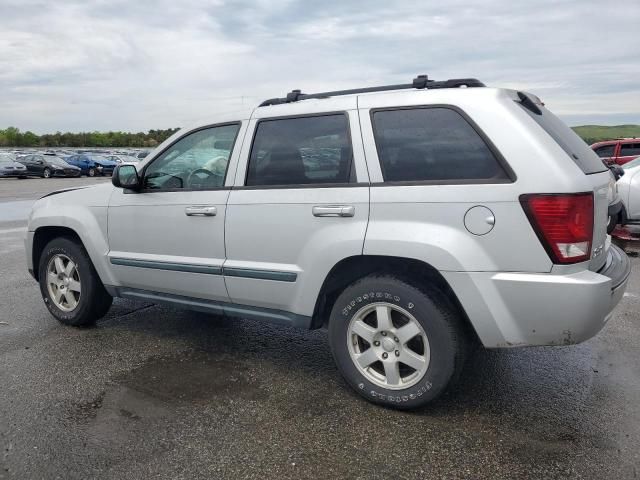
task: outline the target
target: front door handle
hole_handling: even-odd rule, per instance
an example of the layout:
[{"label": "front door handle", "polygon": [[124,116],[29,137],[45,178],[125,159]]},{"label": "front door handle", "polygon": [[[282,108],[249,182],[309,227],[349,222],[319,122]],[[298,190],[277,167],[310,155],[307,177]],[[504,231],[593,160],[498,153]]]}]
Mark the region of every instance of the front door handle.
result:
[{"label": "front door handle", "polygon": [[201,206],[190,206],[185,208],[185,214],[188,216],[214,216],[217,214],[217,210],[215,206],[210,206],[205,205]]},{"label": "front door handle", "polygon": [[355,214],[355,207],[346,205],[327,205],[325,206],[316,206],[312,207],[312,214],[317,217],[353,217]]}]

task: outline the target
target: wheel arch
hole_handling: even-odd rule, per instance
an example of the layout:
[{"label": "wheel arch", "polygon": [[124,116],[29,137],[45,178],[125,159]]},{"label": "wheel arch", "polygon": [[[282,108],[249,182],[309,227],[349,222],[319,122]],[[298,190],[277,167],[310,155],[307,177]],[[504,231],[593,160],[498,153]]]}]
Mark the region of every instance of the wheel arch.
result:
[{"label": "wheel arch", "polygon": [[82,240],[76,231],[71,228],[62,226],[43,226],[36,229],[34,233],[32,252],[31,252],[33,264],[33,272],[35,280],[39,280],[39,264],[42,253],[46,245],[55,238],[60,238],[62,237],[71,239],[84,246]]},{"label": "wheel arch", "polygon": [[325,278],[315,304],[311,325],[312,329],[322,328],[327,326],[332,308],[337,298],[344,288],[359,279],[372,274],[388,274],[397,276],[411,283],[423,286],[432,286],[439,290],[451,302],[451,306],[458,312],[470,337],[479,340],[475,330],[467,314],[452,288],[438,270],[431,265],[423,261],[411,258],[375,255],[359,255],[345,258],[334,265]]}]

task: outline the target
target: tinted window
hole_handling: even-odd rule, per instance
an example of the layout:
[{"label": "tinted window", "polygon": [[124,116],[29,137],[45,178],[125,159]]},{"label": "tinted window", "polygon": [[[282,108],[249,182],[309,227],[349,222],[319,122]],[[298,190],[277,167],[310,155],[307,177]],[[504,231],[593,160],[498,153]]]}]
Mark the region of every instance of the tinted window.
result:
[{"label": "tinted window", "polygon": [[189,134],[182,138],[172,145],[157,158],[146,168],[144,176],[144,187],[148,189],[161,190],[185,189],[198,190],[218,188],[223,186],[231,153],[240,124],[234,124],[203,129]]},{"label": "tinted window", "polygon": [[596,148],[594,151],[600,158],[608,158],[613,156],[614,154],[616,144],[611,144],[613,145],[607,145]]},{"label": "tinted window", "polygon": [[346,114],[338,114],[313,117],[262,121],[258,124],[250,157],[246,185],[290,185],[336,183],[348,183],[351,177],[352,161],[352,151]]},{"label": "tinted window", "polygon": [[585,174],[592,174],[607,171],[607,168],[600,159],[594,152],[576,133],[557,117],[548,110],[540,103],[535,103],[541,113],[538,114],[530,110],[526,105],[519,103],[522,107],[537,124],[557,143]]},{"label": "tinted window", "polygon": [[508,180],[508,176],[484,141],[474,129],[459,113],[451,108],[418,108],[380,111],[373,114],[374,132],[383,175],[385,181],[421,181]]},{"label": "tinted window", "polygon": [[621,156],[635,156],[640,155],[640,143],[626,143],[628,144],[623,143],[621,146]]}]

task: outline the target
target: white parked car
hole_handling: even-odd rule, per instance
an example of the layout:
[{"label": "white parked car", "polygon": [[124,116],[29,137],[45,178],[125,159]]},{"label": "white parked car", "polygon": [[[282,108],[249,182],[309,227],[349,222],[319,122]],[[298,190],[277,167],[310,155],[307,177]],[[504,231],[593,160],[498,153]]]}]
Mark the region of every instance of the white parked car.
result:
[{"label": "white parked car", "polygon": [[593,151],[533,95],[511,90],[488,88],[474,78],[434,82],[421,75],[410,84],[306,95],[294,90],[284,98],[271,99],[245,114],[227,115],[176,133],[136,165],[117,165],[111,183],[53,193],[34,203],[25,240],[28,266],[52,315],[67,325],[91,325],[109,310],[113,297],[124,297],[311,329],[328,327],[329,344],[339,370],[356,392],[371,401],[396,408],[415,408],[435,399],[458,377],[471,344],[478,341],[488,348],[574,344],[592,338],[608,320],[624,292],[630,271],[630,260],[607,236],[608,205],[613,196],[611,174]]},{"label": "white parked car", "polygon": [[620,212],[616,223],[623,224],[640,224],[640,157],[639,157],[623,165],[624,175],[617,181],[618,193],[622,201],[623,206]]}]

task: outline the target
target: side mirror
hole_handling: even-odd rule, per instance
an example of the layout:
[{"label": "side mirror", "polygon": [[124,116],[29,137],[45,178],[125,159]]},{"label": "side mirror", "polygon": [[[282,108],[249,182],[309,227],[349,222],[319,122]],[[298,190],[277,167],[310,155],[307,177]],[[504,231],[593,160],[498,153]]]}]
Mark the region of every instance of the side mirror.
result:
[{"label": "side mirror", "polygon": [[115,187],[136,190],[140,189],[140,179],[136,167],[133,165],[120,164],[115,167],[112,177],[112,183]]}]

